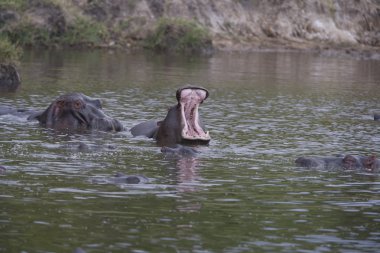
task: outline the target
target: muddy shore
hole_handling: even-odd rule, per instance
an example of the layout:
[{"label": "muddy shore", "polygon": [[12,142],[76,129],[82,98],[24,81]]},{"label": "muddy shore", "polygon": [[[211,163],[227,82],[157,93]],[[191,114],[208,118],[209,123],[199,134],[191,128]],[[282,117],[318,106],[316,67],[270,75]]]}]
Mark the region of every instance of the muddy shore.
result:
[{"label": "muddy shore", "polygon": [[[163,19],[186,20],[197,23],[208,33],[214,49],[225,51],[278,50],[303,50],[316,52],[329,56],[350,56],[362,58],[380,59],[380,0],[328,0],[324,1],[312,0],[299,1],[295,0],[225,0],[221,1],[209,0],[127,0],[104,0],[100,1],[80,0],[33,0],[15,1],[0,4],[0,35],[7,36],[15,43],[28,47],[99,47],[132,49],[144,47],[149,36],[154,33],[158,23]],[[169,34],[173,29],[169,27],[164,32]],[[170,37],[168,44],[175,40]]]}]

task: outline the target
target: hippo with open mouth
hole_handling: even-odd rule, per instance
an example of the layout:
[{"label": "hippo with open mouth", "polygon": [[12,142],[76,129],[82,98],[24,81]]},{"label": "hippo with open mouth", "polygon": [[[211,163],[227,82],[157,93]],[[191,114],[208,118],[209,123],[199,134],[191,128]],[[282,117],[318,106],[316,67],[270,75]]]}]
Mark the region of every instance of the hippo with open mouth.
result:
[{"label": "hippo with open mouth", "polygon": [[124,128],[121,123],[117,120],[105,115],[102,109],[101,103],[99,99],[94,99],[80,93],[70,93],[61,96],[51,103],[49,107],[44,111],[35,113],[29,116],[27,120],[31,120],[35,119],[39,121],[41,125],[48,128],[59,129],[81,130],[94,129],[106,131],[122,131]]},{"label": "hippo with open mouth", "polygon": [[177,144],[208,144],[211,139],[208,131],[205,130],[200,118],[198,109],[200,104],[209,97],[209,92],[204,88],[192,86],[177,89],[176,96],[178,103],[174,106],[170,108],[164,120],[162,121],[150,121],[141,123],[133,127],[131,130],[132,136],[144,136],[156,139],[159,146],[171,146]]}]

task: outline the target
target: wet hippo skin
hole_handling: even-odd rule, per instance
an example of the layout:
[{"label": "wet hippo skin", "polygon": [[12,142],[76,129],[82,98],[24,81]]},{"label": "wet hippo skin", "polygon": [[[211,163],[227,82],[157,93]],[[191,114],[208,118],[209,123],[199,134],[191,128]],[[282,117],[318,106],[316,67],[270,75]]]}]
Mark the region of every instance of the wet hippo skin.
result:
[{"label": "wet hippo skin", "polygon": [[160,121],[150,121],[141,123],[133,127],[131,130],[132,136],[144,136],[156,139],[159,146],[172,146],[176,144],[208,144],[211,138],[208,132],[204,128],[199,115],[199,107],[207,98],[209,94],[207,90],[200,87],[188,86],[183,88],[178,89],[176,93],[177,104],[169,108],[168,112],[164,120]]},{"label": "wet hippo skin", "polygon": [[102,109],[101,103],[99,99],[94,99],[80,93],[69,93],[61,96],[51,103],[49,107],[44,111],[35,113],[28,117],[29,120],[38,120],[42,126],[55,129],[84,129],[96,129],[106,131],[121,131],[124,129],[121,123],[117,120],[105,115]]}]

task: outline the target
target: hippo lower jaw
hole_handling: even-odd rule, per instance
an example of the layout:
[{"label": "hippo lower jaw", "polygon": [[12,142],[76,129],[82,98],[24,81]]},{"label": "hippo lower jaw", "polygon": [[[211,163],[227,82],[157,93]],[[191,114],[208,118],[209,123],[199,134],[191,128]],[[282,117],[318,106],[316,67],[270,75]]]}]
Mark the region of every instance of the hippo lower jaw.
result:
[{"label": "hippo lower jaw", "polygon": [[204,89],[191,88],[188,88],[181,90],[180,95],[179,104],[181,112],[181,128],[182,126],[181,136],[183,140],[209,142],[211,138],[208,131],[205,132],[201,126],[200,126],[198,109],[200,104],[207,98],[207,93]]}]

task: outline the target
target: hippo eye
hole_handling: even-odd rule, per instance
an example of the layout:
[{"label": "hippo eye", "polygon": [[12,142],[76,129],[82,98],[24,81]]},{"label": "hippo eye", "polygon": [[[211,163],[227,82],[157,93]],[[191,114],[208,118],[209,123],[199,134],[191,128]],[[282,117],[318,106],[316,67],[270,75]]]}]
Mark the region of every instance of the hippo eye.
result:
[{"label": "hippo eye", "polygon": [[56,103],[57,107],[62,108],[64,107],[65,103],[63,100],[58,100]]},{"label": "hippo eye", "polygon": [[78,100],[74,102],[74,108],[77,109],[81,109],[83,105],[82,101]]}]

